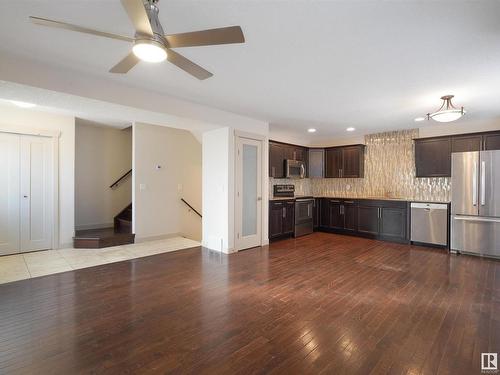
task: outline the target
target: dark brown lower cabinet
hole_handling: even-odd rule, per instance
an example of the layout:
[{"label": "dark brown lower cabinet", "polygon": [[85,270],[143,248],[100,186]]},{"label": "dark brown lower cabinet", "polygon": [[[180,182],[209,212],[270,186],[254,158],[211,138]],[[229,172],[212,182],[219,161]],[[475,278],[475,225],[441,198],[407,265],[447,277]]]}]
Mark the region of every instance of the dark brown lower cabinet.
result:
[{"label": "dark brown lower cabinet", "polygon": [[407,229],[407,207],[381,207],[380,216],[380,226],[379,233],[381,238],[389,240],[401,241],[407,239],[406,231]]},{"label": "dark brown lower cabinet", "polygon": [[407,216],[408,210],[408,203],[403,201],[364,200],[323,199],[321,203],[322,207],[320,221],[320,229],[333,232],[350,234],[372,238],[396,242],[408,242],[408,220]]},{"label": "dark brown lower cabinet", "polygon": [[269,239],[273,239],[291,235],[294,233],[294,208],[295,202],[292,200],[285,200],[281,201],[270,201],[269,208]]},{"label": "dark brown lower cabinet", "polygon": [[313,225],[314,229],[317,229],[319,227],[320,223],[320,205],[321,199],[317,198],[314,199],[313,212]]},{"label": "dark brown lower cabinet", "polygon": [[354,201],[348,201],[344,200],[342,204],[343,204],[344,226],[344,230],[354,232],[358,231],[358,224],[357,220],[358,214],[358,204]]},{"label": "dark brown lower cabinet", "polygon": [[357,228],[357,205],[355,201],[349,200],[349,201],[338,199],[321,199],[321,208],[320,227],[326,230],[334,230],[341,231],[356,232]]},{"label": "dark brown lower cabinet", "polygon": [[358,207],[358,232],[370,235],[378,235],[379,229],[379,207],[375,206],[368,206],[364,204],[360,204]]},{"label": "dark brown lower cabinet", "polygon": [[269,238],[275,238],[279,237],[283,235],[283,202],[270,202],[269,209]]},{"label": "dark brown lower cabinet", "polygon": [[286,235],[293,235],[294,231],[295,221],[295,201],[287,201],[285,202],[284,203],[284,212],[285,212],[283,220],[283,234]]}]

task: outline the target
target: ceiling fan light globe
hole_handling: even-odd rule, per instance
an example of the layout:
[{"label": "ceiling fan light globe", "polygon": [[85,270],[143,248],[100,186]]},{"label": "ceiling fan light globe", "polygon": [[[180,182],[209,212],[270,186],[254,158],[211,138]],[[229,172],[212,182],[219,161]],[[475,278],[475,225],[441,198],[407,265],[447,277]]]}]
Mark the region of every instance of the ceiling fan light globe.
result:
[{"label": "ceiling fan light globe", "polygon": [[457,109],[455,110],[446,110],[440,111],[430,114],[430,118],[438,122],[451,122],[457,120],[465,114],[465,111]]},{"label": "ceiling fan light globe", "polygon": [[158,63],[166,60],[167,56],[166,49],[154,43],[140,42],[134,45],[132,50],[135,56],[137,56],[140,60],[153,63]]}]

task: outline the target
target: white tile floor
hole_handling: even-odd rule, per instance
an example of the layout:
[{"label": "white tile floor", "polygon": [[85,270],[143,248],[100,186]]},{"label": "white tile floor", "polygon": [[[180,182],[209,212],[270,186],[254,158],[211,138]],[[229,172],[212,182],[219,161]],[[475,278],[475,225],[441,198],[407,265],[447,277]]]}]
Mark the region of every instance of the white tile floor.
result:
[{"label": "white tile floor", "polygon": [[0,257],[0,284],[73,270],[126,260],[194,247],[200,246],[200,243],[183,237],[175,237],[167,239],[106,248],[102,249],[75,249],[71,248],[56,250],[51,250],[5,256]]}]

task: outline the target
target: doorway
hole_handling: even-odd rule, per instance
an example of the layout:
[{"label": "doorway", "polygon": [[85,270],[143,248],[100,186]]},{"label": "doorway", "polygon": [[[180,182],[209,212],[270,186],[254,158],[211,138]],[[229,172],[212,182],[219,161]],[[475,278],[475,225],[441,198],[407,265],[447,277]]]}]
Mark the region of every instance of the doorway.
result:
[{"label": "doorway", "polygon": [[262,140],[236,136],[236,202],[235,206],[236,226],[236,236],[235,240],[236,250],[240,250],[262,245],[262,154],[263,144]]},{"label": "doorway", "polygon": [[4,255],[39,250],[51,249],[53,245],[53,229],[54,223],[53,216],[54,182],[53,141],[51,137],[0,133],[0,255]]}]

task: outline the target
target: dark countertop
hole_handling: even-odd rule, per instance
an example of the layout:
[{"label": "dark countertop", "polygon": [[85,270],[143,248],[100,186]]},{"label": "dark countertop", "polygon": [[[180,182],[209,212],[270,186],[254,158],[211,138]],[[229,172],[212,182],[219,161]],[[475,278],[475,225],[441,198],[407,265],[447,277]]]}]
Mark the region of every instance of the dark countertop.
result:
[{"label": "dark countertop", "polygon": [[[381,197],[349,197],[327,196],[314,196],[314,198],[339,199],[337,200],[374,200],[397,201],[409,202],[426,203],[434,203],[449,204],[449,201],[418,200],[403,198]],[[297,196],[293,197],[273,197],[269,199],[270,201],[293,200],[297,198],[301,198],[301,196]]]}]

